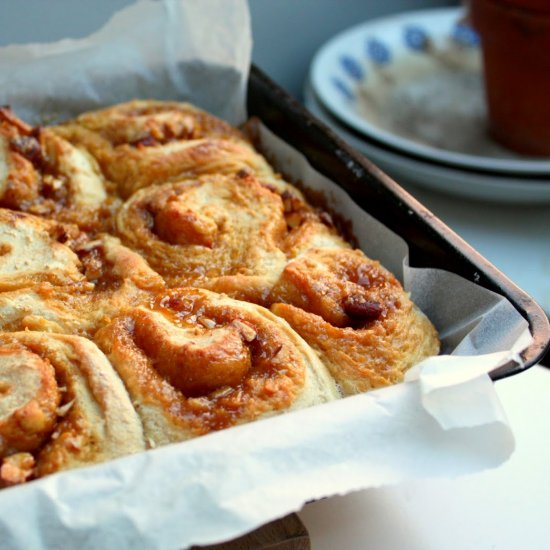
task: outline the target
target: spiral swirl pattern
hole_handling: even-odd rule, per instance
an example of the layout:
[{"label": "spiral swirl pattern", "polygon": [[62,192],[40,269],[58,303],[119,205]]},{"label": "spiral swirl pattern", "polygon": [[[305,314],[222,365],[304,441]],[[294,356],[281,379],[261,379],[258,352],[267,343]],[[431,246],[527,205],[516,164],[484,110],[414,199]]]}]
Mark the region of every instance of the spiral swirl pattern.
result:
[{"label": "spiral swirl pattern", "polygon": [[93,343],[86,339],[72,336],[34,332],[16,332],[0,336],[0,485],[11,485],[61,470],[99,462],[145,449],[145,444],[141,425],[121,382],[105,357]]},{"label": "spiral swirl pattern", "polygon": [[324,402],[338,397],[337,388],[324,367],[309,347],[282,321],[263,308],[200,289],[187,288],[173,290],[158,296],[150,306],[131,309],[96,334],[96,340],[121,376],[142,419],[146,436],[157,445],[178,441],[277,413]]},{"label": "spiral swirl pattern", "polygon": [[212,288],[252,301],[261,301],[273,284],[286,263],[286,257],[280,246],[286,232],[282,199],[266,188],[255,178],[246,173],[232,176],[214,175],[142,189],[136,193],[124,204],[117,217],[117,230],[124,243],[141,254],[155,270],[159,272],[170,287],[190,285]]},{"label": "spiral swirl pattern", "polygon": [[402,381],[404,373],[410,366],[439,351],[439,341],[434,327],[420,310],[416,308],[395,277],[378,263],[366,257],[360,250],[311,249],[287,264],[281,278],[274,287],[270,297],[273,312],[282,317],[317,351],[346,396]]}]

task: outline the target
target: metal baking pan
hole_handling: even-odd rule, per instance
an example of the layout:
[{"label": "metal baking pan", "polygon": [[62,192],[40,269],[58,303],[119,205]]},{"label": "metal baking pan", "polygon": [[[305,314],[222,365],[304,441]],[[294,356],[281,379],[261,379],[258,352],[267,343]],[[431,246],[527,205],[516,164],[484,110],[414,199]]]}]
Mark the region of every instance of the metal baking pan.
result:
[{"label": "metal baking pan", "polygon": [[316,119],[298,102],[276,84],[256,66],[252,66],[248,83],[247,106],[249,116],[258,116],[268,128],[303,154],[314,168],[340,185],[354,200],[357,204],[403,238],[409,246],[411,266],[439,268],[450,271],[505,297],[527,321],[533,338],[532,343],[521,353],[522,365],[512,361],[490,372],[491,378],[497,380],[519,373],[540,361],[550,346],[550,323],[542,308],[530,297],[387,175],[341,140],[327,127]]}]

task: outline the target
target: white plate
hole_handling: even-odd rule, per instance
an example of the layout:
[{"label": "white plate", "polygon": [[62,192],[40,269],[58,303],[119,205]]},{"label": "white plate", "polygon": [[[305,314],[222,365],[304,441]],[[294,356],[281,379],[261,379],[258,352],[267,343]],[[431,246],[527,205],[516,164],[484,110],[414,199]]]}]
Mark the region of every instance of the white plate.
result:
[{"label": "white plate", "polygon": [[519,175],[532,174],[550,175],[550,159],[532,158],[518,155],[492,142],[486,131],[486,114],[478,39],[474,31],[461,22],[462,9],[445,8],[404,13],[386,18],[369,21],[337,35],[318,51],[312,62],[310,77],[311,84],[320,101],[338,118],[366,136],[421,158],[466,168]]},{"label": "white plate", "polygon": [[304,91],[305,105],[313,114],[342,137],[346,141],[400,183],[408,183],[448,194],[499,203],[532,204],[550,203],[550,178],[533,180],[528,177],[512,177],[504,175],[492,175],[439,165],[429,161],[409,157],[357,136],[340,124],[323,106],[316,98],[308,84]]}]

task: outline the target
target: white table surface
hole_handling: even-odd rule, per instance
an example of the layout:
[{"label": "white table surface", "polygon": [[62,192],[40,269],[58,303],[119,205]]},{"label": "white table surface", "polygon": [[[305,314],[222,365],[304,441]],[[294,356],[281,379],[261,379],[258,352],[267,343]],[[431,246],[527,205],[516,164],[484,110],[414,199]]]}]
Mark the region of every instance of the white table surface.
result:
[{"label": "white table surface", "polygon": [[497,382],[496,389],[516,438],[516,450],[510,459],[499,468],[451,480],[427,480],[404,483],[398,486],[366,490],[344,496],[338,496],[307,505],[299,515],[310,534],[313,550],[403,550],[457,550],[480,549],[505,550],[536,550],[550,547],[550,523],[548,516],[550,499],[550,370],[540,366],[535,366],[523,373]]}]

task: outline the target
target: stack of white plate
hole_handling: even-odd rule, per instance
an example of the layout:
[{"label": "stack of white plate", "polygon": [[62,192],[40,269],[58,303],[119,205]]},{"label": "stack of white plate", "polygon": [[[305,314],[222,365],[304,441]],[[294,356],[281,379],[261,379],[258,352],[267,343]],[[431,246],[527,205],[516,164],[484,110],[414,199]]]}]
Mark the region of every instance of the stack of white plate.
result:
[{"label": "stack of white plate", "polygon": [[305,91],[305,104],[311,111],[357,149],[398,181],[452,194],[496,202],[533,203],[550,203],[550,159],[520,156],[493,142],[487,132],[486,113],[478,36],[464,21],[462,10],[445,8],[404,13],[363,23],[336,36],[323,46],[314,57]]}]

